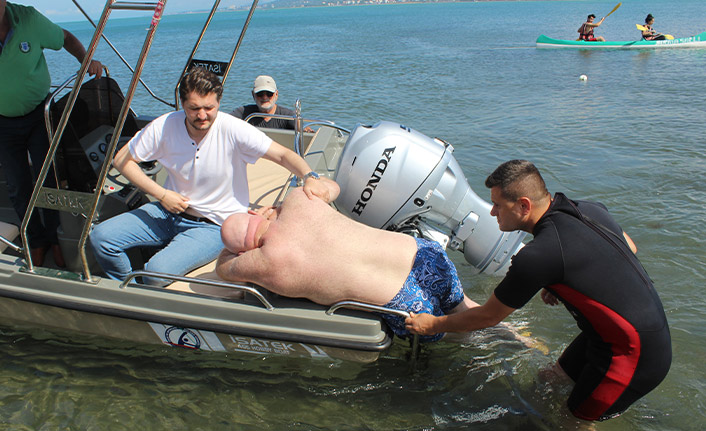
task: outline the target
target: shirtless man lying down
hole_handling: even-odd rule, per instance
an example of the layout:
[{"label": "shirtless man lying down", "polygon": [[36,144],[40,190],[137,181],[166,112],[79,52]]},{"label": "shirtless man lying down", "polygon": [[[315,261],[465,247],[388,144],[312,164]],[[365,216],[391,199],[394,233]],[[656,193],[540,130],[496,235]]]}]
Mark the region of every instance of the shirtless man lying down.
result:
[{"label": "shirtless man lying down", "polygon": [[[299,187],[291,191],[280,206],[270,210],[266,218],[259,214],[241,213],[232,215],[222,224],[221,237],[226,248],[221,252],[217,264],[217,274],[225,280],[254,283],[283,296],[305,298],[323,305],[349,300],[417,313],[426,312],[438,316],[462,311],[479,305],[464,295],[455,267],[438,243],[400,233],[376,229],[352,220],[339,213],[321,198],[309,199]],[[395,334],[403,338],[410,336],[401,317],[385,314],[382,316]],[[322,177],[330,192],[330,199],[334,200],[341,190],[334,181]],[[421,341],[438,341],[444,334],[420,337]]]}]

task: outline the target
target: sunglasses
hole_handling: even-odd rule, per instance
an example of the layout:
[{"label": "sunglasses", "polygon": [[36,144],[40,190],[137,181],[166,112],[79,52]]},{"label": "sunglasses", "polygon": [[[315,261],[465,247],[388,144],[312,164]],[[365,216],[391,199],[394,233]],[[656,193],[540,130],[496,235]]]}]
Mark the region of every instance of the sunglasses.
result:
[{"label": "sunglasses", "polygon": [[266,97],[271,98],[274,94],[273,92],[267,91],[261,91],[255,94],[255,96],[259,98],[266,96]]}]

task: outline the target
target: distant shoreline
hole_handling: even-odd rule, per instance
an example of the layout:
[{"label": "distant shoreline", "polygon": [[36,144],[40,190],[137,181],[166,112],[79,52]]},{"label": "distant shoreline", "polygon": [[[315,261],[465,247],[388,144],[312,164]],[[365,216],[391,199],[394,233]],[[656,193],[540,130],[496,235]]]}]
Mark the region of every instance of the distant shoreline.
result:
[{"label": "distant shoreline", "polygon": [[[291,9],[315,7],[336,7],[359,6],[405,5],[410,4],[449,3],[471,3],[478,2],[537,1],[535,0],[421,0],[417,1],[413,0],[346,0],[324,1],[315,2],[308,0],[279,0],[262,5],[258,5],[256,10],[267,9]],[[217,12],[228,12],[250,10],[251,4],[238,7],[232,6],[218,9]],[[175,15],[194,14],[209,13],[211,9],[205,9],[201,10],[197,10],[168,13],[164,15]]]}]

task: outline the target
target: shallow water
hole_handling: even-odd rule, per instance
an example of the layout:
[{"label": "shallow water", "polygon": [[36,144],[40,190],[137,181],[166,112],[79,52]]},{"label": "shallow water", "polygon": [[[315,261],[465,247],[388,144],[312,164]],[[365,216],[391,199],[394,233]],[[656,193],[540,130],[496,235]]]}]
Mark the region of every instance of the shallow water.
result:
[{"label": "shallow water", "polygon": [[[701,429],[706,422],[703,359],[706,355],[703,239],[706,235],[706,165],[703,120],[706,109],[703,73],[706,50],[596,51],[537,49],[533,42],[539,34],[569,39],[588,13],[606,14],[615,2],[494,2],[297,9],[257,11],[228,80],[222,111],[250,102],[249,88],[256,74],[272,74],[280,87],[280,103],[288,106],[301,97],[305,116],[332,120],[345,127],[382,120],[394,120],[451,143],[474,191],[488,200],[483,180],[501,161],[524,157],[537,163],[551,191],[604,202],[638,246],[640,258],[659,290],[672,329],[674,360],[668,379],[619,418],[595,425],[598,430]],[[398,341],[382,359],[369,365],[266,357],[228,356],[93,339],[22,328],[1,329],[0,422],[10,429],[506,429],[574,429],[578,425],[561,410],[569,389],[550,386],[539,377],[539,370],[551,364],[579,330],[564,308],[549,308],[536,298],[508,319],[531,334],[542,349],[530,348],[494,333],[483,333],[461,344],[440,343],[424,349],[416,365],[410,365],[406,343]],[[625,4],[596,32],[616,41],[637,38],[635,27],[648,12],[657,17],[656,28],[679,37],[702,32],[706,4],[701,0],[665,2],[647,0]],[[143,77],[161,97],[173,99],[173,88],[205,16],[201,15],[165,16]],[[217,17],[198,57],[226,61],[231,56],[222,46],[235,41],[245,14],[238,11]],[[106,34],[134,64],[149,18],[116,20]],[[469,297],[483,302],[499,280],[491,276],[474,276],[460,254],[453,254]],[[48,55],[54,83],[61,81],[77,67],[65,53]],[[121,64],[101,46],[97,54],[125,90],[128,80]],[[159,114],[166,110],[140,90],[133,107],[140,114]],[[84,24],[65,24],[86,43],[92,34]]]}]

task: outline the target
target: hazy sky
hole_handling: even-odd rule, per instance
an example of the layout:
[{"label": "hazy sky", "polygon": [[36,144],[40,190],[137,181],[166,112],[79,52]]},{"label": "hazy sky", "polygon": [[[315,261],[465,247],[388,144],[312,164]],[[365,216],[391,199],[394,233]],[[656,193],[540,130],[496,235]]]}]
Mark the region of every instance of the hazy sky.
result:
[{"label": "hazy sky", "polygon": [[[85,19],[72,0],[10,0],[11,2],[20,4],[33,6],[43,14],[55,22],[63,22],[84,20]],[[167,0],[166,9],[167,14],[193,10],[210,9],[213,3],[211,1],[199,0]],[[88,13],[91,18],[95,20],[99,18],[105,6],[105,1],[97,0],[77,0],[78,4]],[[143,16],[150,12],[112,11],[111,17]],[[222,8],[234,5],[250,4],[250,0],[221,0],[220,7]]]}]

